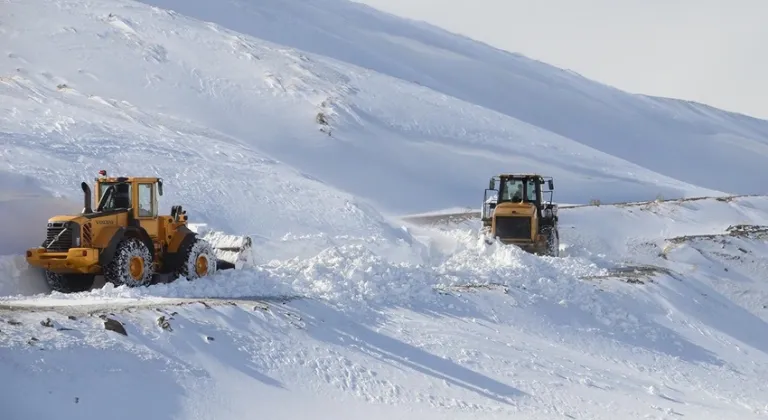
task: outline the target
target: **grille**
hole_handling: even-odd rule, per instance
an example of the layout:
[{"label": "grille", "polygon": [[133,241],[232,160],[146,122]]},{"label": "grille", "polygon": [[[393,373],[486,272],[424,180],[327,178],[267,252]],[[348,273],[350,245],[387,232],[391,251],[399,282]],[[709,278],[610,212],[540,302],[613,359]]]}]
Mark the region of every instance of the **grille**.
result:
[{"label": "grille", "polygon": [[52,252],[58,252],[67,251],[72,246],[73,234],[72,228],[68,222],[54,222],[52,223],[48,223],[47,230],[46,239],[43,244],[43,246]]},{"label": "grille", "polygon": [[92,227],[90,222],[88,222],[83,225],[82,234],[82,246],[85,247],[89,247],[91,246],[92,236]]},{"label": "grille", "polygon": [[496,236],[504,238],[525,239],[529,239],[531,235],[531,218],[527,217],[496,217]]}]

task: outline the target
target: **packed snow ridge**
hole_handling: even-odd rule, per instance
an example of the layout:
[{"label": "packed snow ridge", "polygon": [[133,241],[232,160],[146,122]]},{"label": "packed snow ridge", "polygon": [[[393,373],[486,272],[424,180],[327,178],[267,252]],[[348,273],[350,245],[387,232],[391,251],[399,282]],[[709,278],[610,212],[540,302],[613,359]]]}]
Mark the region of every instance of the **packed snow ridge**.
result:
[{"label": "packed snow ridge", "polygon": [[[4,2],[0,36],[7,40],[0,61],[0,219],[6,221],[0,241],[0,371],[0,403],[12,418],[242,418],[257,412],[276,418],[456,418],[763,418],[768,415],[766,309],[768,197],[726,195],[766,193],[759,175],[768,157],[768,123],[697,104],[628,94],[565,71],[354,3],[336,0],[195,1],[13,0]],[[81,210],[80,181],[91,181],[100,168],[112,174],[162,176],[166,184],[161,209],[182,203],[193,221],[223,232],[252,236],[254,245],[250,266],[197,281],[132,289],[106,286],[71,295],[50,293],[22,254],[42,241],[48,216]],[[503,172],[535,172],[554,177],[556,201],[576,204],[646,201],[635,205],[592,205],[562,209],[562,258],[537,257],[512,246],[488,245],[477,235],[477,219],[445,227],[413,226],[395,216],[454,208],[477,209],[490,175]],[[718,197],[664,202],[655,198]]]}]

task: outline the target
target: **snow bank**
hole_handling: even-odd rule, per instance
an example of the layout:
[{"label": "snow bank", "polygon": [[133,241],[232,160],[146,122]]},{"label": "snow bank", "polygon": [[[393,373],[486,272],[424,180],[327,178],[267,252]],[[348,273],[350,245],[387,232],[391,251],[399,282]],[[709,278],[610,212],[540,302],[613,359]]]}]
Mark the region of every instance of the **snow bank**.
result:
[{"label": "snow bank", "polygon": [[33,296],[48,293],[50,289],[45,282],[42,270],[29,267],[23,255],[4,255],[0,257],[0,296]]},{"label": "snow bank", "polygon": [[0,241],[0,255],[23,254],[26,249],[40,245],[45,238],[47,221],[51,216],[59,214],[76,214],[82,210],[82,197],[79,202],[69,199],[54,197],[40,188],[36,180],[28,177],[0,172],[0,220],[4,221]]},{"label": "snow bank", "polygon": [[74,214],[82,211],[82,201],[77,203],[67,199],[54,197],[41,189],[36,180],[13,173],[0,172],[0,220],[4,221],[0,238],[0,296],[20,294],[28,295],[47,292],[49,289],[42,279],[41,271],[28,268],[23,256],[26,250],[40,245],[45,238],[47,221],[51,216],[59,214]]}]

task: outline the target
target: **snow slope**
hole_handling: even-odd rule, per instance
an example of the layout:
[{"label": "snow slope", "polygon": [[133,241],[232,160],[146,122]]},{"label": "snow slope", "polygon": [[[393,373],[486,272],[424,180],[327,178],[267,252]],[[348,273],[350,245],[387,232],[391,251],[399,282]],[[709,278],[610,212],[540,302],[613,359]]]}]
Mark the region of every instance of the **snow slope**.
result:
[{"label": "snow slope", "polygon": [[[538,171],[557,177],[560,198],[569,202],[610,201],[717,193],[708,186],[695,186],[662,175],[546,130],[490,109],[479,100],[463,101],[454,91],[449,94],[387,75],[386,68],[368,69],[228,30],[225,26],[199,22],[172,12],[126,1],[63,0],[42,8],[35,2],[10,2],[8,18],[0,27],[11,43],[2,59],[3,116],[0,125],[14,169],[38,177],[35,160],[44,155],[51,172],[47,187],[70,185],[71,194],[79,194],[75,182],[103,166],[113,172],[152,170],[175,180],[169,197],[196,201],[192,214],[227,229],[236,225],[266,236],[287,232],[287,224],[311,224],[309,218],[278,211],[274,195],[289,197],[294,186],[309,191],[311,184],[301,174],[333,187],[370,201],[383,211],[405,213],[457,206],[475,206],[490,173],[509,170]],[[263,14],[277,19],[302,5],[291,2],[278,4],[262,3]],[[390,62],[431,63],[433,58],[392,51]],[[334,212],[319,202],[315,210],[324,230]],[[330,122],[331,137],[318,130],[316,115],[323,113]],[[246,222],[243,210],[256,200],[266,213],[257,213]],[[345,34],[344,39],[361,39],[357,49],[369,48],[364,34]],[[75,172],[70,166],[72,146],[82,150]],[[236,16],[226,2],[216,16]],[[255,3],[230,3],[242,6],[244,15],[254,11]],[[557,110],[558,98],[552,98],[553,119],[569,110]],[[243,194],[240,182],[261,182]],[[290,165],[298,174],[283,173],[282,164]],[[316,232],[319,224],[293,230]],[[142,165],[127,166],[127,159],[141,159]],[[446,62],[445,78],[457,74]],[[492,80],[481,71],[471,79]],[[664,149],[651,149],[649,156],[663,155]],[[346,40],[334,48],[351,51]],[[739,185],[750,182],[733,171]],[[222,165],[203,165],[216,156]],[[227,186],[214,183],[226,174]],[[573,86],[592,86],[578,79]],[[270,27],[254,20],[254,28]],[[303,25],[286,32],[299,34]],[[310,1],[305,12],[316,9]],[[230,205],[220,210],[221,201]]]},{"label": "snow slope", "polygon": [[[83,418],[155,416],[200,419],[249,416],[256,411],[274,418],[315,415],[325,418],[492,418],[637,418],[758,419],[767,416],[768,347],[765,273],[768,268],[768,197],[749,197],[730,201],[706,200],[625,206],[589,206],[562,210],[566,258],[538,258],[511,247],[487,246],[468,228],[415,228],[414,233],[431,246],[431,265],[393,264],[349,246],[307,260],[275,263],[214,280],[130,290],[105,288],[81,294],[3,298],[0,302],[0,349],[4,354],[0,374],[14,381],[0,383],[0,401],[13,418],[48,417]],[[752,236],[719,235],[735,222],[763,226],[763,232]],[[103,328],[107,317],[123,322],[127,337]],[[695,233],[714,237],[674,239]],[[642,267],[635,275],[621,267]],[[200,297],[184,303],[172,297]],[[35,400],[24,397],[35,389]],[[129,404],[139,398],[148,404]],[[611,226],[610,236],[601,228]]]},{"label": "snow slope", "polygon": [[[664,203],[637,207],[583,207],[563,210],[563,258],[539,258],[512,247],[486,246],[472,225],[444,230],[405,225],[387,214],[477,206],[489,176],[498,171],[539,171],[555,177],[557,200],[576,203],[647,199],[761,189],[754,175],[765,161],[764,122],[702,108],[678,109],[679,103],[631,96],[535,62],[357,5],[335,1],[217,2],[215,10],[201,2],[146,3],[123,0],[4,1],[0,66],[0,213],[8,222],[0,245],[0,401],[10,418],[240,418],[263,412],[279,419],[320,413],[329,418],[540,418],[758,418],[766,415],[766,355],[764,298],[765,240],[756,237],[700,238],[668,245],[666,239],[689,234],[719,234],[732,224],[768,225],[766,197]],[[198,281],[133,289],[106,286],[75,295],[47,294],[19,252],[40,242],[44,216],[81,208],[79,181],[90,181],[99,168],[114,174],[157,174],[165,179],[164,211],[183,203],[193,221],[254,238],[255,265]],[[716,173],[710,157],[731,150],[742,161],[719,163],[730,172]],[[105,330],[101,316],[124,320],[128,336]]]},{"label": "snow slope", "polygon": [[[269,41],[328,57],[421,85],[440,93],[503,114],[670,177],[707,188],[735,193],[766,193],[765,185],[753,176],[762,170],[768,151],[768,122],[690,102],[630,94],[523,56],[499,50],[426,24],[399,18],[347,0],[239,0],[217,3],[182,0],[141,0],[148,4],[169,9]],[[504,144],[512,151],[488,169],[492,171],[520,166],[525,170],[540,170],[538,157],[531,158],[525,140],[533,136],[504,132],[500,134],[483,133],[482,137]],[[565,178],[566,174],[545,165],[545,169],[564,180],[572,191],[591,189],[592,180]],[[421,120],[430,116],[414,115],[419,124],[405,123],[410,134],[414,128],[431,135],[445,124],[441,115],[438,128]],[[462,169],[468,180],[452,179],[451,184],[462,188],[458,193],[476,189],[475,172]],[[603,201],[650,199],[645,191],[633,191],[622,196],[605,197]],[[476,130],[466,126],[466,119],[462,117],[462,130],[455,135],[461,139],[477,136]],[[619,188],[598,184],[600,195],[618,195]],[[498,149],[483,141],[481,149],[490,154],[498,153]],[[544,153],[559,155],[557,148],[539,144]],[[564,197],[567,201],[586,202],[583,194]],[[501,125],[499,120],[489,115],[485,124]],[[463,168],[482,166],[483,161],[472,161]],[[720,167],[727,175],[703,168]],[[588,174],[596,177],[605,175],[598,171]],[[437,114],[449,114],[450,110],[440,109]],[[438,208],[454,205],[439,203]],[[413,111],[405,106],[406,116]],[[438,103],[448,107],[439,96]],[[664,196],[677,195],[659,191]]]}]

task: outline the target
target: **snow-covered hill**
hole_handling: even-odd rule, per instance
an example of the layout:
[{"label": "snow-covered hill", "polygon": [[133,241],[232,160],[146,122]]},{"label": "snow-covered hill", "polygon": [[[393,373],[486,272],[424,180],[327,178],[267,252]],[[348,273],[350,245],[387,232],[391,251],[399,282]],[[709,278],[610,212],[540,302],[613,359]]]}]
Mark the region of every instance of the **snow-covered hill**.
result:
[{"label": "snow-covered hill", "polygon": [[[269,41],[329,57],[427,87],[437,92],[504,114],[667,176],[703,187],[736,193],[766,193],[766,187],[753,175],[762,170],[768,152],[768,122],[690,102],[630,94],[520,55],[506,52],[425,24],[398,18],[346,0],[236,0],[222,4],[182,0],[141,0],[147,4],[162,7]],[[496,143],[510,151],[491,164],[491,169],[521,166],[525,169],[541,169],[540,163],[561,154],[545,143],[535,153],[555,156],[532,157],[517,135],[500,130],[472,129],[462,117],[461,126],[467,131],[456,133],[461,141],[480,135],[485,139],[482,149],[492,155],[499,152]],[[571,181],[561,169],[545,167],[580,194],[594,182],[605,200],[651,199],[645,191],[632,190],[619,196],[612,184],[609,188],[597,181],[605,174],[599,171],[588,173],[598,180],[577,178]],[[431,115],[413,115],[418,122],[415,134],[428,138],[448,120],[460,118],[444,108]],[[469,169],[485,162],[474,161],[462,166],[465,181],[458,177],[451,180],[452,185],[460,184],[463,190],[450,192],[465,201],[464,191],[474,191],[477,174]],[[504,126],[496,117],[481,117],[489,124]],[[586,202],[584,195],[573,194],[568,201]],[[405,121],[409,134],[413,133],[415,124]],[[718,167],[723,172],[700,169]],[[680,194],[658,191],[666,196]],[[536,138],[523,132],[525,139]],[[640,173],[629,176],[644,178]],[[424,118],[437,122],[421,122]]]},{"label": "snow-covered hill", "polygon": [[[6,220],[0,242],[0,403],[11,418],[240,418],[245,416],[347,418],[508,418],[515,413],[526,418],[759,418],[767,413],[765,315],[766,245],[763,232],[673,240],[683,235],[721,235],[732,225],[768,226],[768,203],[765,196],[563,209],[563,258],[540,258],[511,247],[488,246],[476,236],[476,223],[442,229],[407,225],[391,215],[460,207],[477,208],[488,178],[498,171],[534,171],[555,177],[556,199],[575,204],[765,191],[758,175],[766,161],[767,123],[697,105],[630,95],[534,61],[352,3],[330,0],[137,2],[124,0],[12,0],[2,3],[0,69],[0,220]],[[47,216],[81,209],[80,180],[90,181],[101,168],[113,174],[152,174],[166,179],[161,208],[183,203],[193,221],[254,238],[255,265],[193,282],[134,289],[105,287],[74,295],[47,294],[37,274],[25,266],[22,250],[40,243]],[[101,316],[124,321],[128,336],[105,330]]]},{"label": "snow-covered hill", "polygon": [[[720,114],[704,119],[656,105],[544,65],[432,30],[438,46],[414,53],[409,47],[384,48],[406,35],[403,24],[415,31],[412,42],[422,41],[424,28],[365,9],[347,25],[330,23],[326,10],[338,16],[360,12],[359,5],[333,2],[228,2],[208,9],[181,10],[218,23],[206,23],[140,3],[63,0],[42,8],[35,2],[10,2],[8,18],[0,28],[11,43],[2,59],[3,115],[0,126],[9,145],[6,155],[14,170],[39,175],[25,165],[25,154],[42,155],[52,162],[49,186],[74,185],[66,190],[78,194],[75,181],[105,166],[113,172],[125,171],[127,159],[142,157],[142,166],[130,166],[134,171],[151,170],[175,179],[170,198],[197,199],[193,214],[230,227],[235,219],[240,228],[246,216],[238,211],[256,200],[272,215],[279,213],[264,197],[278,194],[289,196],[285,189],[295,182],[303,192],[313,189],[302,174],[366,199],[387,211],[404,213],[475,204],[490,173],[510,170],[539,171],[556,177],[560,198],[572,202],[636,200],[715,193],[711,190],[764,192],[752,175],[765,153],[763,123],[741,124]],[[713,134],[739,131],[749,139],[727,148],[740,156],[739,164],[723,166],[731,175],[717,174],[718,183],[707,182],[714,162],[699,155],[730,156],[707,134],[685,141],[703,130]],[[567,118],[583,129],[595,128],[586,140],[536,121],[530,126],[524,113],[498,110],[501,103],[526,109],[544,109],[551,123]],[[621,133],[604,134],[599,127],[631,118],[642,127],[667,126],[638,139],[634,126],[620,123]],[[71,149],[48,146],[76,141],[81,149],[75,172],[70,166]],[[594,111],[588,119],[579,115],[595,100],[623,117]],[[257,222],[266,218],[256,214],[246,224],[251,232],[269,234],[273,228]],[[293,43],[269,35],[281,33],[303,40],[302,50],[290,49]],[[242,177],[262,185],[242,195],[237,187]],[[279,230],[305,219],[283,211]],[[692,185],[662,175],[678,175],[682,171],[697,176]],[[320,113],[330,122],[331,137],[320,131],[316,119]],[[669,120],[686,117],[689,131],[681,134]],[[586,91],[576,110],[570,108],[573,91]],[[245,21],[259,39],[226,29],[231,26],[244,31]],[[392,66],[417,66],[408,75],[391,71]],[[440,78],[447,88],[427,89],[432,78]],[[232,180],[228,187],[218,186],[213,180],[225,175]],[[318,202],[317,212],[323,220],[331,212]],[[301,174],[282,173],[280,163],[289,165]],[[632,152],[619,158],[608,155],[618,148]],[[191,8],[203,2],[179,2],[175,7]],[[343,62],[316,53],[344,54]],[[222,165],[202,165],[215,157],[221,157]],[[340,40],[324,39],[337,27]],[[381,66],[364,59],[372,54],[380,58]],[[437,47],[456,44],[456,54]],[[510,72],[498,75],[489,72],[502,66]],[[216,220],[221,202],[230,204]],[[177,144],[198,144],[190,152]],[[652,163],[658,174],[640,166]],[[538,86],[536,94],[525,93]]]}]

